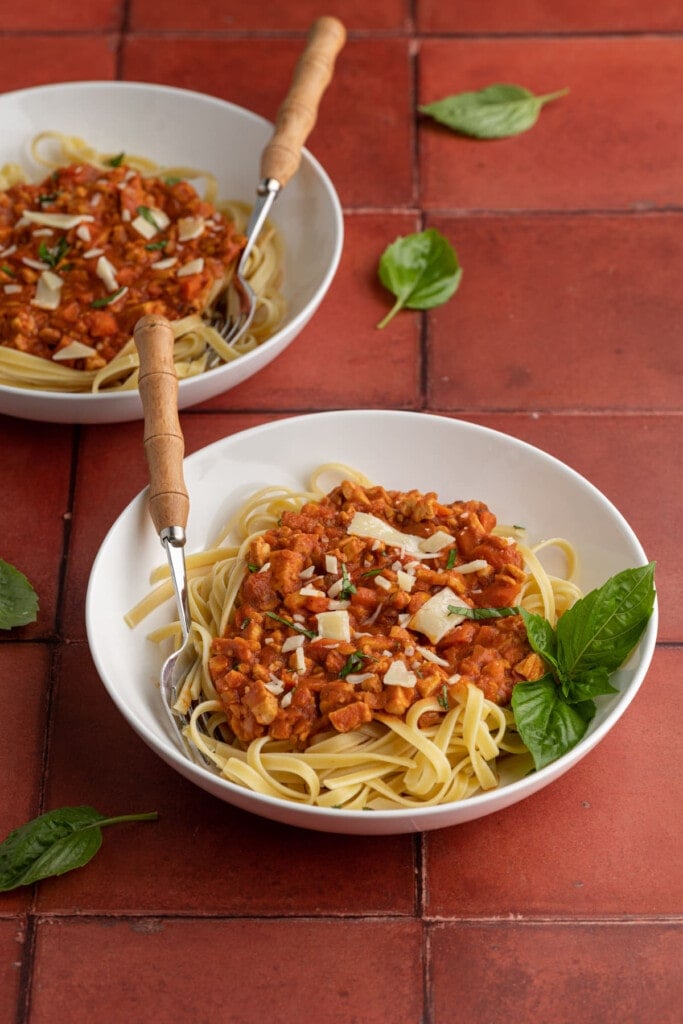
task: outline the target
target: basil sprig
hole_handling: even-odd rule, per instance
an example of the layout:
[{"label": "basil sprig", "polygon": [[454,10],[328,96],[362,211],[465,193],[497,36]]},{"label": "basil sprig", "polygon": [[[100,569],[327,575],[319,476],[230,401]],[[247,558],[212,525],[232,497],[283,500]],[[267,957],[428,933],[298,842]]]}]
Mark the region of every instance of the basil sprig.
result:
[{"label": "basil sprig", "polygon": [[35,621],[37,617],[38,607],[38,597],[27,577],[12,565],[0,558],[0,629],[8,630],[16,626],[22,626]]},{"label": "basil sprig", "polygon": [[567,94],[569,90],[564,89],[548,94],[537,96],[524,87],[512,84],[497,83],[477,91],[465,92],[449,96],[418,108],[422,112],[455,131],[465,135],[481,139],[498,139],[517,135],[531,128],[536,123],[544,105]]},{"label": "basil sprig", "polygon": [[653,562],[645,566],[620,572],[576,602],[559,620],[555,629],[541,616],[520,609],[531,646],[550,667],[548,673],[538,680],[517,684],[513,690],[511,703],[517,728],[538,769],[556,759],[576,745],[585,734],[596,711],[595,697],[617,692],[610,682],[610,675],[620,667],[638,643],[652,614],[655,596]]},{"label": "basil sprig", "polygon": [[101,827],[124,822],[154,820],[159,816],[154,812],[107,817],[88,806],[60,808],[46,813],[30,821],[11,832],[0,846],[0,891],[6,891],[33,883],[47,877],[57,876],[87,864],[98,851],[102,842]]},{"label": "basil sprig", "polygon": [[452,297],[460,283],[462,272],[456,253],[446,238],[437,229],[431,228],[425,231],[400,237],[385,249],[379,261],[379,276],[382,283],[396,298],[396,302],[388,313],[376,326],[380,329],[384,328],[402,308],[423,310],[432,308],[442,304]]},{"label": "basil sprig", "polygon": [[480,608],[465,606],[458,606],[448,605],[448,614],[459,615],[469,619],[476,620],[494,619],[512,616],[520,614],[520,608],[516,606],[508,607],[486,607]]}]

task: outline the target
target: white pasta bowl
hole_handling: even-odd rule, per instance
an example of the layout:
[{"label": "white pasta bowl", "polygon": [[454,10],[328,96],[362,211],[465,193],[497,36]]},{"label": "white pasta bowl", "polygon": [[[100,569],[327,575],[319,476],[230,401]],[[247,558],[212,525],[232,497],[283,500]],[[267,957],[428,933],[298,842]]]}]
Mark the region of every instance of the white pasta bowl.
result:
[{"label": "white pasta bowl", "polygon": [[[212,172],[217,180],[219,197],[253,203],[258,182],[261,152],[272,134],[273,124],[254,113],[217,98],[177,88],[129,82],[90,82],[47,85],[0,95],[0,164],[17,163],[36,182],[46,175],[46,169],[35,166],[29,149],[32,138],[41,131],[52,130],[79,137],[103,152],[126,152],[149,157],[160,165],[193,167]],[[300,167],[277,200],[270,216],[284,243],[283,290],[287,308],[285,319],[275,333],[256,349],[204,373],[179,381],[179,408],[196,405],[230,389],[261,370],[292,342],[315,313],[334,277],[343,245],[343,217],[337,194],[326,172],[306,149]],[[128,421],[143,418],[138,390],[87,394],[69,394],[0,385],[0,413],[41,421],[69,423],[104,423]]]},{"label": "white pasta bowl", "polygon": [[[388,489],[435,491],[443,501],[478,499],[486,502],[501,522],[525,524],[530,542],[563,536],[578,550],[581,568],[578,583],[585,592],[603,584],[613,574],[648,562],[641,544],[623,516],[591,483],[558,460],[517,439],[483,427],[444,417],[413,412],[360,411],[313,414],[277,421],[222,439],[185,459],[185,476],[191,503],[188,531],[188,552],[208,547],[230,515],[254,492],[269,484],[304,489],[317,465],[333,461],[351,465]],[[128,723],[152,750],[180,774],[223,801],[272,820],[321,831],[361,834],[389,834],[430,830],[466,822],[511,806],[555,781],[591,751],[617,723],[642,684],[654,651],[657,627],[657,605],[637,649],[612,679],[618,692],[597,700],[598,711],[583,739],[573,749],[541,770],[456,803],[399,810],[355,811],[309,806],[253,793],[190,762],[177,747],[161,703],[159,677],[164,654],[146,638],[149,631],[176,618],[172,602],[157,608],[142,624],[130,630],[123,616],[149,592],[149,574],[164,561],[163,551],[147,512],[145,491],[121,514],[102,544],[91,573],[86,602],[87,635],[94,662],[108,693]]]}]

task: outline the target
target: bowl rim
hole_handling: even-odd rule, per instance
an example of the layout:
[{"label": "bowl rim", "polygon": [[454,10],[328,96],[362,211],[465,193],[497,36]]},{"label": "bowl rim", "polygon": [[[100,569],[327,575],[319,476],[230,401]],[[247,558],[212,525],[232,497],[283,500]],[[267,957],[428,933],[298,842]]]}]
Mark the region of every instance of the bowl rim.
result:
[{"label": "bowl rim", "polygon": [[[218,108],[226,108],[265,128],[274,129],[274,123],[263,116],[230,101],[196,90],[175,86],[130,80],[115,80],[85,79],[60,83],[49,83],[15,90],[0,94],[0,116],[5,102],[43,94],[75,91],[85,88],[98,92],[117,91],[122,92],[140,90],[194,99]],[[242,368],[248,368],[270,345],[279,343],[284,332],[297,334],[304,327],[312,309],[328,291],[340,263],[344,241],[344,217],[340,200],[330,177],[317,159],[307,148],[302,147],[302,161],[317,175],[330,203],[334,226],[334,241],[330,263],[316,290],[316,296],[311,298],[292,320],[286,323],[258,347],[242,355],[235,362]],[[35,388],[24,388],[0,383],[0,393],[19,399],[29,397],[49,402],[57,407],[63,404],[86,408],[94,403],[104,408],[108,404],[121,403],[122,398],[134,403],[138,395],[137,388],[125,391],[81,392],[66,392]],[[225,363],[199,375],[178,380],[180,399],[190,383],[198,379],[205,380],[232,367],[234,363]],[[254,189],[258,183],[255,176]]]}]

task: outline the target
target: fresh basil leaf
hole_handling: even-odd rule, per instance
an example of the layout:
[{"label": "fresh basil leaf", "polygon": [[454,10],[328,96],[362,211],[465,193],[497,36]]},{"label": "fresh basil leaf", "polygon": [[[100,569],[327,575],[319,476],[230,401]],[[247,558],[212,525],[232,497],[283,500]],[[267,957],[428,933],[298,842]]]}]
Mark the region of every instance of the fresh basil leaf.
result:
[{"label": "fresh basil leaf", "polygon": [[8,630],[16,626],[21,626],[36,621],[39,606],[37,594],[25,575],[10,564],[0,558],[0,629]]},{"label": "fresh basil leaf", "polygon": [[65,236],[61,236],[56,245],[52,247],[48,247],[45,242],[41,242],[39,246],[39,257],[53,269],[57,267],[68,251],[70,247]]},{"label": "fresh basil leaf", "polygon": [[349,674],[362,671],[364,666],[364,661],[368,659],[371,656],[360,652],[353,652],[348,656],[344,665],[339,672],[339,678],[346,678]]},{"label": "fresh basil leaf", "polygon": [[520,607],[480,608],[475,608],[467,606],[456,606],[448,605],[448,613],[462,616],[469,619],[475,620],[496,619],[520,614]]},{"label": "fresh basil leaf", "polygon": [[653,610],[655,595],[653,579],[655,564],[650,563],[645,566],[620,572],[580,599],[559,618],[557,629],[557,658],[562,679],[572,680],[594,667],[602,667],[613,672],[623,663],[640,639]]},{"label": "fresh basil leaf", "polygon": [[379,276],[382,283],[397,299],[389,313],[376,325],[379,329],[384,328],[402,308],[417,309],[429,309],[442,304],[452,297],[460,283],[462,272],[456,253],[446,238],[433,227],[422,232],[400,237],[386,248],[379,261]]},{"label": "fresh basil leaf", "polygon": [[357,592],[357,588],[353,583],[347,569],[346,565],[343,562],[341,567],[342,581],[342,587],[339,593],[339,598],[342,600],[348,600],[351,596],[353,594]]},{"label": "fresh basil leaf", "polygon": [[120,167],[124,160],[125,154],[126,153],[122,152],[106,160],[105,163],[112,168]]},{"label": "fresh basil leaf", "polygon": [[569,704],[578,704],[587,700],[591,700],[597,696],[612,694],[619,691],[609,683],[609,671],[603,665],[583,672],[577,680],[561,680],[562,693]]},{"label": "fresh basil leaf", "polygon": [[521,607],[520,613],[525,623],[528,638],[533,650],[537,653],[547,662],[557,668],[557,640],[555,632],[549,621],[542,616],[532,613]]},{"label": "fresh basil leaf", "polygon": [[60,808],[43,814],[11,832],[0,846],[0,891],[6,891],[33,883],[47,877],[57,876],[86,864],[99,850],[102,840],[101,828],[110,824],[157,819],[156,812],[126,815],[108,818],[88,806]]},{"label": "fresh basil leaf", "polygon": [[418,110],[455,131],[478,139],[497,139],[517,135],[529,129],[535,124],[544,105],[567,94],[569,90],[565,89],[540,96],[534,95],[530,90],[514,84],[496,83],[480,90],[455,94],[430,104],[420,106]]},{"label": "fresh basil leaf", "polygon": [[511,702],[517,729],[524,743],[531,754],[537,770],[550,763],[572,748],[582,739],[595,712],[595,705],[587,700],[578,705],[568,704],[552,676],[545,676],[533,682],[518,683],[513,689]]}]

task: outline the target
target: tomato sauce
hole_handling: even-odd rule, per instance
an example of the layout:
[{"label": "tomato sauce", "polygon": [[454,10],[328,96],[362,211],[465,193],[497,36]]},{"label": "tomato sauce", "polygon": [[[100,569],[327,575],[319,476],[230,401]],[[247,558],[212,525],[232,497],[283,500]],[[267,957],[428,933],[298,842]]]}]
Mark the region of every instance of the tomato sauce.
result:
[{"label": "tomato sauce", "polygon": [[[298,512],[284,512],[279,525],[251,541],[247,573],[238,594],[232,625],[213,643],[209,669],[234,735],[245,743],[266,734],[275,739],[287,739],[303,749],[320,730],[352,731],[381,713],[403,717],[416,700],[434,695],[446,711],[469,682],[477,685],[495,704],[508,705],[515,682],[542,676],[543,663],[530,647],[520,614],[478,619],[449,612],[449,608],[481,609],[514,607],[526,574],[517,544],[492,533],[497,520],[484,503],[471,501],[441,504],[434,494],[391,492],[346,481],[318,503],[307,504]],[[368,534],[368,521],[375,531],[379,520],[396,531],[381,540]],[[441,607],[441,613],[427,616],[427,601]]]},{"label": "tomato sauce", "polygon": [[49,360],[76,341],[93,350],[80,359],[60,361],[62,365],[91,370],[106,366],[132,335],[136,321],[146,313],[161,315],[173,320],[204,311],[215,286],[234,263],[246,242],[229,221],[203,200],[188,181],[145,177],[123,164],[106,170],[85,164],[74,164],[57,170],[39,184],[19,183],[0,193],[0,343]]}]

